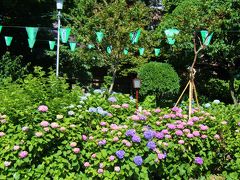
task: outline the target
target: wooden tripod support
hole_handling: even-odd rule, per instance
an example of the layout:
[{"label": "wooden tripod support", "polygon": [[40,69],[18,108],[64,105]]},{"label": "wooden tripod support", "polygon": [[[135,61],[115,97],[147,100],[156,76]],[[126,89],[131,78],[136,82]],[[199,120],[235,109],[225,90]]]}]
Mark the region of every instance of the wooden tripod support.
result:
[{"label": "wooden tripod support", "polygon": [[197,92],[196,87],[194,81],[196,70],[193,68],[190,67],[188,68],[189,72],[189,80],[183,91],[177,101],[175,105],[176,106],[178,105],[183,95],[189,86],[189,104],[188,115],[189,119],[191,118],[192,110],[192,99],[193,101],[195,97],[195,99],[197,104],[198,109],[200,109],[199,103],[198,100]]}]

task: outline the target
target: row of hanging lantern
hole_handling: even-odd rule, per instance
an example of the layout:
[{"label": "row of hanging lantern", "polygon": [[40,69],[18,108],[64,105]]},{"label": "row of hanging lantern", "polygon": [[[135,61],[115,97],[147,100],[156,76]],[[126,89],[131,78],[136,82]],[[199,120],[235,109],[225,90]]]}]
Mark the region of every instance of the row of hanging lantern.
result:
[{"label": "row of hanging lantern", "polygon": [[[39,29],[38,27],[26,27],[26,32],[27,30],[29,48],[33,48],[36,41],[36,37]],[[180,31],[178,29],[172,28],[173,29],[168,29],[164,31],[166,38],[168,44],[173,45],[175,42],[175,35],[178,35]],[[62,43],[68,43],[68,40],[70,35],[71,29],[69,28],[60,28],[60,35]],[[141,29],[136,30],[138,31],[130,32],[129,34],[131,43],[136,45],[139,40],[141,33]],[[200,31],[204,45],[208,46],[212,37],[213,33],[209,34],[207,30],[203,30],[201,31]],[[100,31],[101,32],[96,32],[96,39],[98,43],[101,43],[104,37],[104,33]],[[9,36],[5,36],[5,40],[6,46],[10,46],[13,39],[13,37]],[[70,49],[71,51],[75,51],[77,44],[76,42],[69,42]],[[56,43],[55,41],[48,41],[50,50],[54,50]],[[155,56],[159,56],[162,49],[158,48],[154,48],[154,50]],[[113,46],[107,46],[106,51],[109,54],[111,54]],[[145,48],[141,47],[139,49],[139,55],[143,55],[144,54]],[[89,44],[87,45],[88,49],[91,49],[95,48],[95,44]],[[123,52],[126,56],[128,53],[128,48],[123,48]],[[2,29],[2,26],[0,26],[0,33]]]}]

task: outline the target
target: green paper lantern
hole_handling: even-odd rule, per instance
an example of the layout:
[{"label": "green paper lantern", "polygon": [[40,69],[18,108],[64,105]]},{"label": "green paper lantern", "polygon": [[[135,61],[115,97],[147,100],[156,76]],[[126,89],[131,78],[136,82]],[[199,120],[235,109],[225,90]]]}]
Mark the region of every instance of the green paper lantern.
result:
[{"label": "green paper lantern", "polygon": [[67,43],[68,40],[70,35],[71,29],[72,28],[60,28],[60,34],[62,42],[63,43]]},{"label": "green paper lantern", "polygon": [[107,49],[107,53],[110,54],[111,54],[112,50],[112,46],[108,46]]},{"label": "green paper lantern", "polygon": [[155,55],[155,56],[159,56],[160,54],[160,50],[161,52],[160,48],[156,48],[154,49]]},{"label": "green paper lantern", "polygon": [[130,35],[130,39],[132,43],[133,44],[137,43],[141,34],[141,29],[138,30],[134,32],[131,32]]},{"label": "green paper lantern", "polygon": [[104,36],[103,32],[96,32],[97,38],[97,40],[99,43],[102,42],[103,36]]},{"label": "green paper lantern", "polygon": [[1,34],[2,27],[0,24],[0,32]]},{"label": "green paper lantern", "polygon": [[207,30],[202,30],[200,31],[202,39],[204,45],[207,46],[210,44],[211,39],[213,35],[213,33],[210,34],[210,36]]},{"label": "green paper lantern", "polygon": [[174,36],[178,34],[179,34],[180,31],[174,28],[170,29],[168,29],[164,31],[167,37],[167,42],[172,45],[176,42],[175,41]]},{"label": "green paper lantern", "polygon": [[146,49],[143,48],[139,48],[139,54],[142,56],[144,54],[144,50]]},{"label": "green paper lantern", "polygon": [[128,54],[128,49],[126,47],[123,52],[125,56],[126,55]]},{"label": "green paper lantern", "polygon": [[32,39],[30,40],[36,39],[37,31],[38,33],[38,28],[36,27],[26,27],[26,30],[28,35],[28,39]]},{"label": "green paper lantern", "polygon": [[75,51],[77,43],[75,42],[70,42],[69,45],[70,43],[70,47],[71,51]]},{"label": "green paper lantern", "polygon": [[95,47],[93,44],[88,44],[88,49],[91,49]]},{"label": "green paper lantern", "polygon": [[31,48],[32,49],[35,43],[36,39],[28,39],[29,48]]},{"label": "green paper lantern", "polygon": [[10,46],[13,38],[14,37],[6,36],[5,37],[6,46]]},{"label": "green paper lantern", "polygon": [[168,44],[173,45],[175,43],[175,39],[171,38],[167,38],[167,40]]},{"label": "green paper lantern", "polygon": [[50,50],[53,50],[55,46],[56,42],[54,41],[49,41],[49,44]]}]

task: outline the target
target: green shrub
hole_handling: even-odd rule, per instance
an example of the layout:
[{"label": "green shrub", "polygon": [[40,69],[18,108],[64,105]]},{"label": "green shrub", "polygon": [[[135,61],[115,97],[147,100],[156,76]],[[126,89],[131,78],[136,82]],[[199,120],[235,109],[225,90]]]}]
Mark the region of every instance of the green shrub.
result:
[{"label": "green shrub", "polygon": [[148,95],[155,95],[157,104],[158,106],[159,101],[165,99],[165,101],[171,96],[177,93],[178,93],[179,87],[179,78],[177,74],[170,64],[164,63],[151,62],[147,64],[146,64],[139,69],[138,75],[142,82],[140,93],[145,96]]}]

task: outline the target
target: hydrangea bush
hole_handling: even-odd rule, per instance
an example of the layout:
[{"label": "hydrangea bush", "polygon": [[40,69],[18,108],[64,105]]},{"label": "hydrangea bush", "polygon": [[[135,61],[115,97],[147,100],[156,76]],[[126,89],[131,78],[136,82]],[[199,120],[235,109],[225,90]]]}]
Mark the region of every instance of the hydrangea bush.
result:
[{"label": "hydrangea bush", "polygon": [[[109,95],[101,90],[95,90],[90,93],[80,93],[74,92],[75,96],[71,102],[61,99],[65,103],[60,103],[56,110],[56,104],[49,103],[51,100],[44,101],[35,102],[32,108],[28,108],[28,112],[21,115],[21,111],[14,115],[15,110],[3,111],[0,117],[0,142],[1,146],[0,157],[0,179],[101,179],[165,179],[169,178],[184,179],[207,177],[213,174],[220,174],[231,179],[238,179],[240,170],[239,165],[239,132],[240,128],[239,107],[226,106],[219,102],[213,102],[199,111],[193,112],[192,117],[188,119],[185,108],[176,107],[172,108],[152,108],[136,110],[134,100],[127,95],[115,93]],[[69,98],[69,96],[62,96],[62,98]],[[19,117],[20,121],[16,122]]]}]

